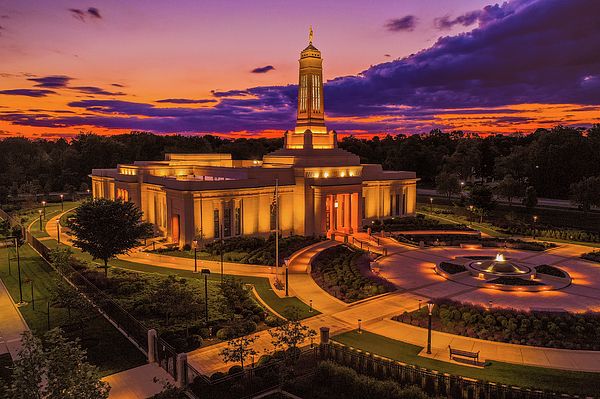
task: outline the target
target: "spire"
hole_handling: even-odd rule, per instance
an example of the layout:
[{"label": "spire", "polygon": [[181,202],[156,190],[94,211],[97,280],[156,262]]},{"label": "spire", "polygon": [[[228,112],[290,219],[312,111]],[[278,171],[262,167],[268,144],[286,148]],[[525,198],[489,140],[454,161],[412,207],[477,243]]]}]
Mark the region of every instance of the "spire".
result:
[{"label": "spire", "polygon": [[309,31],[309,44],[312,44],[313,38],[313,31],[312,26],[311,24]]}]

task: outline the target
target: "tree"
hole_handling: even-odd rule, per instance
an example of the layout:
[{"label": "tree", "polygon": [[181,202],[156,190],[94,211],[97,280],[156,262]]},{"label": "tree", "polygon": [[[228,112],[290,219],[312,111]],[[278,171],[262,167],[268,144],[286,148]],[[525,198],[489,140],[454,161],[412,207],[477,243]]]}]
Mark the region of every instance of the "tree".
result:
[{"label": "tree", "polygon": [[296,348],[302,344],[307,340],[316,336],[315,330],[311,329],[307,326],[302,324],[299,317],[299,310],[296,308],[292,308],[286,313],[287,321],[268,331],[272,338],[272,343],[275,348],[287,351],[291,349],[294,357],[296,354]]},{"label": "tree", "polygon": [[576,183],[572,183],[570,186],[571,197],[571,201],[582,208],[585,213],[589,212],[592,206],[600,206],[600,176],[593,177],[588,177],[583,179]]},{"label": "tree", "polygon": [[166,324],[168,325],[171,316],[182,316],[196,313],[197,315],[202,310],[200,299],[194,290],[188,283],[186,279],[178,278],[174,275],[170,275],[160,281],[157,287],[152,293],[150,302],[156,304],[155,311],[166,318]]},{"label": "tree", "polygon": [[527,210],[531,212],[537,205],[538,202],[537,193],[534,187],[532,186],[528,186],[525,191],[525,193],[524,197],[522,201]]},{"label": "tree", "polygon": [[152,235],[152,224],[142,222],[142,213],[133,202],[120,200],[95,199],[85,202],[76,209],[74,215],[69,220],[69,226],[75,237],[73,245],[90,254],[95,259],[101,259],[104,263],[105,275],[107,275],[108,261],[118,255],[127,253],[133,248],[142,244],[141,240]]},{"label": "tree", "polygon": [[23,334],[23,345],[19,353],[13,369],[13,380],[9,399],[104,399],[108,398],[110,387],[107,382],[101,382],[97,368],[86,361],[86,354],[76,341],[69,341],[62,335],[62,331],[57,328],[46,332],[43,341],[28,331]]},{"label": "tree", "polygon": [[507,199],[510,207],[512,206],[512,200],[516,197],[520,197],[523,193],[523,185],[518,181],[514,179],[512,175],[508,174],[501,181],[496,184],[495,190],[497,194]]},{"label": "tree", "polygon": [[495,203],[493,199],[493,194],[491,190],[485,186],[481,185],[477,185],[472,187],[469,197],[469,204],[474,206],[474,211],[480,215],[480,224],[483,220],[483,216],[485,215],[494,208]]},{"label": "tree", "polygon": [[441,194],[446,195],[450,199],[452,195],[460,193],[461,188],[459,179],[458,175],[451,173],[446,172],[442,172],[435,177],[436,191]]},{"label": "tree", "polygon": [[227,347],[223,348],[219,353],[225,363],[235,362],[236,363],[240,363],[242,368],[244,367],[244,362],[248,357],[256,355],[258,353],[251,347],[254,343],[258,336],[245,336],[241,337],[232,339],[227,342]]}]

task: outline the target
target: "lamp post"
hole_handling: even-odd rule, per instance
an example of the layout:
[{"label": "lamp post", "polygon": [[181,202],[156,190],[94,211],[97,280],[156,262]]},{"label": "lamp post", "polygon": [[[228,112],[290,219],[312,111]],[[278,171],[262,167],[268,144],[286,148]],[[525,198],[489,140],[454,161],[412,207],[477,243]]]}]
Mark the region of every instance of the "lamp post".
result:
[{"label": "lamp post", "polygon": [[426,354],[431,354],[431,348],[432,328],[432,312],[434,305],[431,301],[427,303],[428,313],[428,335],[427,350]]},{"label": "lamp post", "polygon": [[207,279],[210,274],[210,270],[208,269],[202,269],[201,274],[204,275],[205,295],[205,319],[207,324],[209,319],[208,310],[208,294],[207,283]]},{"label": "lamp post", "polygon": [[43,211],[43,216],[45,220],[46,217],[46,201],[42,201]]},{"label": "lamp post", "polygon": [[289,265],[290,259],[291,258],[287,257],[284,259],[285,269],[285,295],[286,297],[289,296]]},{"label": "lamp post", "polygon": [[535,214],[533,217],[533,231],[532,233],[534,241],[536,238],[536,223],[538,218]]},{"label": "lamp post", "polygon": [[460,183],[461,198],[462,196],[464,187],[465,183],[466,182],[462,181]]},{"label": "lamp post", "polygon": [[224,265],[224,249],[223,232],[224,234],[223,224],[221,224],[220,227],[220,236],[221,240],[220,251],[220,262],[221,274],[220,278],[221,280],[221,284],[223,283]]},{"label": "lamp post", "polygon": [[60,194],[61,204],[61,212],[64,212],[64,194]]},{"label": "lamp post", "polygon": [[39,229],[41,233],[42,230],[42,210],[40,210],[42,209],[38,210],[39,214]]},{"label": "lamp post", "polygon": [[58,219],[56,223],[57,231],[57,243],[60,244],[60,224]]},{"label": "lamp post", "polygon": [[14,238],[17,259],[18,277],[20,300],[19,304],[23,304],[22,282],[21,275],[20,263],[20,259],[18,241],[18,237],[8,237],[10,238]]},{"label": "lamp post", "polygon": [[313,304],[312,300],[313,299],[309,300],[309,312],[312,312],[313,310]]},{"label": "lamp post", "polygon": [[197,266],[197,246],[198,242],[195,238],[192,242],[193,243],[194,255],[194,272],[192,273],[198,273]]},{"label": "lamp post", "polygon": [[362,319],[358,319],[358,334],[362,334],[362,327],[361,329],[362,325],[361,327],[362,323]]},{"label": "lamp post", "polygon": [[430,213],[434,212],[433,211],[433,197],[431,197],[429,198],[430,202]]},{"label": "lamp post", "polygon": [[471,203],[471,205],[469,205],[469,212],[470,210],[469,216],[469,220],[470,224],[471,224],[473,216],[473,211],[474,207]]}]

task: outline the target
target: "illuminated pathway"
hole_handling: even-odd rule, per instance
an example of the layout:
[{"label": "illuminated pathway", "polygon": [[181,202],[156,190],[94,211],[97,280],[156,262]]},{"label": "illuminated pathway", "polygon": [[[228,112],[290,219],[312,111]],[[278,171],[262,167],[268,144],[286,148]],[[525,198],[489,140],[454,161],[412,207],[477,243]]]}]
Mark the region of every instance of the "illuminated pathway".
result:
[{"label": "illuminated pathway", "polygon": [[[319,252],[338,243],[326,241],[301,250],[292,257],[290,265],[290,293],[307,303],[312,299],[313,305],[321,314],[305,320],[306,324],[317,331],[322,326],[329,327],[332,335],[355,329],[359,318],[365,330],[415,345],[425,346],[427,330],[390,320],[392,316],[417,309],[420,301],[424,303],[431,298],[446,297],[485,305],[492,298],[494,306],[509,306],[519,308],[562,308],[573,311],[599,310],[600,298],[600,266],[578,259],[578,255],[591,249],[585,246],[565,244],[551,250],[542,252],[531,252],[503,249],[507,256],[529,262],[552,264],[560,264],[574,279],[574,284],[564,290],[539,293],[512,293],[470,287],[446,280],[434,273],[433,268],[434,263],[461,255],[477,254],[494,255],[498,249],[463,249],[450,247],[417,249],[384,237],[380,241],[390,255],[382,258],[377,263],[381,275],[398,286],[398,291],[349,304],[343,302],[331,296],[314,283],[307,271],[311,260]],[[433,331],[432,357],[447,361],[447,345],[451,344],[466,350],[480,350],[482,358],[512,363],[573,370],[600,372],[600,352],[567,350],[516,345],[458,336]],[[189,363],[200,372],[208,374],[228,369],[219,356],[219,352],[227,343],[222,343],[198,349],[187,354]],[[173,257],[146,257],[144,252],[121,258],[123,259],[189,271],[193,265],[193,260]],[[269,267],[227,264],[225,272],[269,276]],[[272,350],[271,338],[267,331],[257,332],[255,348],[259,353]],[[55,231],[55,220],[50,220],[46,227],[50,231]],[[218,266],[218,262],[205,262],[212,269]]]}]

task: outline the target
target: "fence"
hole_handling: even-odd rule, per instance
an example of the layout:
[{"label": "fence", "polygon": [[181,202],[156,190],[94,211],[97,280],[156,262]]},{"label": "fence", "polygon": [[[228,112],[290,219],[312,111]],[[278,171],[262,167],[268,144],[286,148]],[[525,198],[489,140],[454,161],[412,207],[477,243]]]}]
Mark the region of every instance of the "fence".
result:
[{"label": "fence", "polygon": [[447,374],[403,363],[366,352],[330,341],[326,344],[321,344],[319,354],[319,360],[329,360],[344,366],[352,368],[361,374],[369,375],[378,378],[384,378],[394,380],[402,386],[415,385],[421,387],[428,395],[446,397],[452,399],[532,399],[573,398],[578,397],[565,394],[553,393],[500,384]]},{"label": "fence", "polygon": [[202,375],[191,366],[187,364],[187,376],[190,391],[198,398],[202,399],[207,398],[232,399],[249,398],[274,389],[281,386],[286,379],[302,377],[313,374],[319,361],[319,347],[307,347],[297,352],[295,356],[288,354],[288,358],[272,359],[264,364],[245,368],[243,372],[238,372],[231,375],[225,375],[220,378],[210,379]]}]

